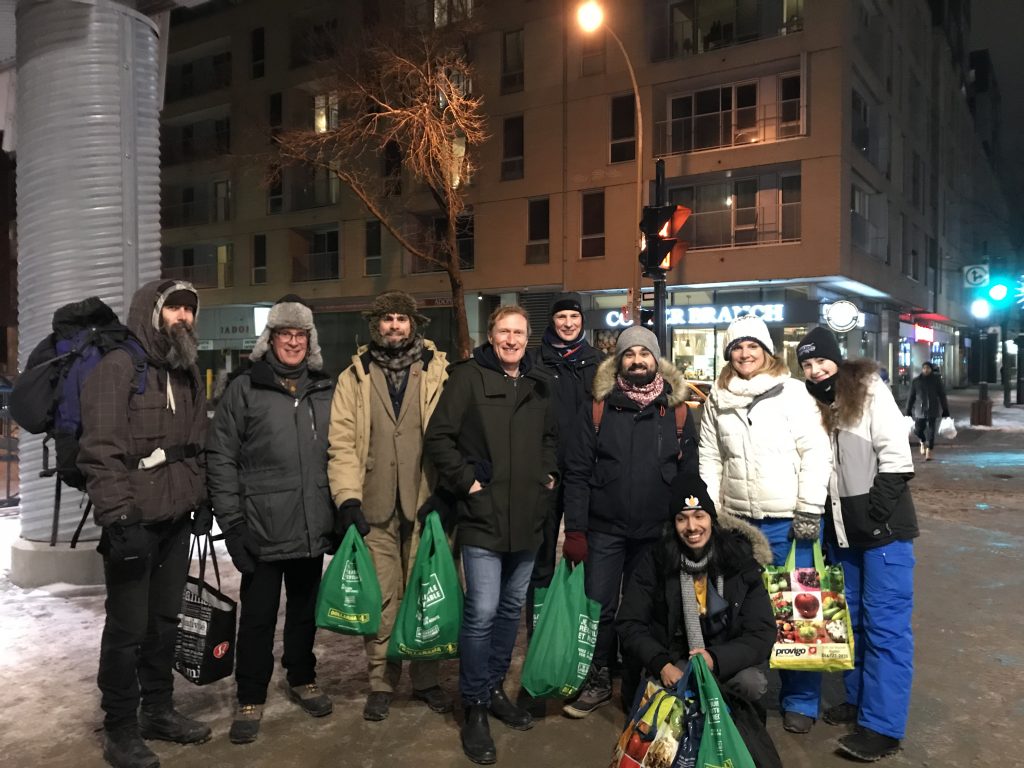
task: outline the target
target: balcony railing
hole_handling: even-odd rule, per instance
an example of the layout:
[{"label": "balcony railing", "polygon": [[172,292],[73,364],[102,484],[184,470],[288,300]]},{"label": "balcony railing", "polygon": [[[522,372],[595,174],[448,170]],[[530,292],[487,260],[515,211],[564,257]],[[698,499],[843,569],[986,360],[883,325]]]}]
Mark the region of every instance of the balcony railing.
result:
[{"label": "balcony railing", "polygon": [[219,156],[230,152],[230,131],[225,131],[216,134],[203,136],[184,141],[179,139],[177,142],[170,140],[161,143],[161,161],[164,166],[201,160]]},{"label": "balcony railing", "polygon": [[718,211],[696,212],[690,216],[680,235],[680,239],[687,242],[690,250],[714,248],[725,248],[799,241],[801,237],[801,203],[787,203],[776,206],[731,208]]},{"label": "balcony railing", "polygon": [[182,280],[190,282],[197,288],[222,288],[233,287],[232,263],[228,262],[222,265],[215,263],[208,263],[186,266],[163,266],[161,275],[166,279]]},{"label": "balcony railing", "polygon": [[299,184],[290,187],[290,210],[294,211],[329,206],[337,203],[339,199],[339,181],[330,179],[319,183]]},{"label": "balcony railing", "polygon": [[339,279],[339,251],[311,252],[292,257],[292,282],[300,282]]},{"label": "balcony railing", "polygon": [[767,143],[806,135],[806,105],[800,103],[799,98],[738,109],[657,122],[655,129],[655,154],[664,156],[737,146]]},{"label": "balcony railing", "polygon": [[166,101],[169,102],[201,95],[220,89],[227,88],[231,85],[231,60],[228,58],[215,61],[207,58],[193,63],[193,71],[189,74],[182,73],[180,68],[175,72],[170,73],[166,85]]},{"label": "balcony railing", "polygon": [[850,217],[851,225],[851,241],[853,246],[866,253],[879,258],[885,258],[887,249],[887,238],[882,229],[876,226],[861,214],[851,211]]},{"label": "balcony railing", "polygon": [[732,9],[718,9],[694,19],[683,19],[667,25],[659,26],[653,30],[651,56],[652,61],[687,57],[746,43],[795,33],[802,30],[804,24],[802,2],[787,2],[789,16],[785,18],[782,1],[778,0],[737,0]]},{"label": "balcony railing", "polygon": [[161,206],[161,227],[168,228],[203,225],[214,223],[226,222],[231,220],[231,198],[200,201]]}]

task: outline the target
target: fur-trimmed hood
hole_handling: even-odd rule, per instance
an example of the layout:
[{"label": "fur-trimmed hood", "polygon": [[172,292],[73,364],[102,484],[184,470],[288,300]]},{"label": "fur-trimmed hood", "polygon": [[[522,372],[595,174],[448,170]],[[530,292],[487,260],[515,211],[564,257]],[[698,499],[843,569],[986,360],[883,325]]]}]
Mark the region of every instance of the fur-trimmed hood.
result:
[{"label": "fur-trimmed hood", "polygon": [[[664,379],[671,389],[667,396],[668,406],[674,407],[685,402],[687,395],[687,387],[682,374],[671,361],[665,358],[659,358],[658,372],[662,374]],[[616,387],[616,381],[619,361],[617,357],[612,356],[605,359],[598,367],[594,377],[593,388],[593,395],[595,400],[602,401],[606,399]]]},{"label": "fur-trimmed hood", "polygon": [[747,539],[751,547],[754,558],[761,566],[772,564],[773,558],[772,551],[767,537],[757,528],[738,517],[725,512],[719,512],[717,518],[717,525],[724,532],[729,532],[737,534]]}]

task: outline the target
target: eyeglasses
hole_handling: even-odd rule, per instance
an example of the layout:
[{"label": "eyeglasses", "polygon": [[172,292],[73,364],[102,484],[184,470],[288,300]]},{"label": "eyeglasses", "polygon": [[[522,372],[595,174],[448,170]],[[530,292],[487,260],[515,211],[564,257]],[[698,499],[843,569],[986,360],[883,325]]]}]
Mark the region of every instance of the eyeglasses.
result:
[{"label": "eyeglasses", "polygon": [[286,342],[306,342],[308,339],[308,333],[305,331],[288,331],[274,330],[274,336],[279,339]]}]

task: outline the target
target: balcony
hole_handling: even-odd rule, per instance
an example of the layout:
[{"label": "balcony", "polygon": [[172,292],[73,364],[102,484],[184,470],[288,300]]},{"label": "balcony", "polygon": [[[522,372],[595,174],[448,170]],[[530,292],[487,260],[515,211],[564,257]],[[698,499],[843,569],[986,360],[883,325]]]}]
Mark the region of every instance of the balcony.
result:
[{"label": "balcony", "polygon": [[166,85],[165,99],[168,103],[205,94],[230,87],[232,78],[230,53],[224,53],[180,65],[169,69]]},{"label": "balcony", "polygon": [[851,242],[853,247],[877,258],[886,259],[887,245],[887,238],[883,231],[862,215],[852,210],[850,215],[851,231]]},{"label": "balcony", "polygon": [[730,208],[718,211],[698,212],[692,213],[680,235],[681,240],[688,242],[690,251],[714,248],[727,248],[795,242],[801,240],[801,203],[783,203],[777,206]]},{"label": "balcony", "polygon": [[292,258],[292,282],[300,282],[330,280],[335,280],[339,278],[339,253],[336,249],[331,251],[307,252]]},{"label": "balcony", "polygon": [[230,153],[230,129],[224,131],[188,139],[183,138],[176,142],[172,141],[165,141],[161,143],[161,162],[164,166],[199,161]]},{"label": "balcony", "polygon": [[208,201],[196,201],[172,205],[161,205],[161,227],[166,229],[180,227],[204,225],[215,223],[227,222],[231,220],[231,199],[212,199]]},{"label": "balcony", "polygon": [[294,211],[305,210],[337,204],[339,199],[339,182],[337,178],[328,178],[313,182],[296,184],[290,187],[289,210]]},{"label": "balcony", "polygon": [[213,263],[208,263],[186,266],[166,266],[162,268],[162,277],[166,279],[181,280],[191,282],[196,288],[205,289],[227,288],[233,285],[231,262],[220,265]]},{"label": "balcony", "polygon": [[656,122],[655,127],[655,155],[668,156],[714,149],[770,143],[806,135],[806,107],[798,98],[731,110]]},{"label": "balcony", "polygon": [[733,0],[733,2],[708,3],[709,10],[696,13],[686,13],[683,9],[684,3],[666,2],[662,13],[651,14],[648,18],[652,20],[650,58],[652,62],[682,58],[769,38],[777,37],[802,31],[804,25],[803,0]]}]

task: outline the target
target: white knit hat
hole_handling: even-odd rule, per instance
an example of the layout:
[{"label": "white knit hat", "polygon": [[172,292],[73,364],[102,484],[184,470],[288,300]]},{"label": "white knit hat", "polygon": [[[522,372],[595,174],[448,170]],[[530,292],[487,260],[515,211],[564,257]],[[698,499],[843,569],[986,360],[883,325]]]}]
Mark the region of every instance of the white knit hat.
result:
[{"label": "white knit hat", "polygon": [[726,332],[726,340],[724,354],[724,359],[729,362],[731,350],[742,341],[755,341],[765,349],[770,355],[774,356],[775,352],[774,344],[766,324],[761,318],[748,314],[736,318],[729,326]]}]

